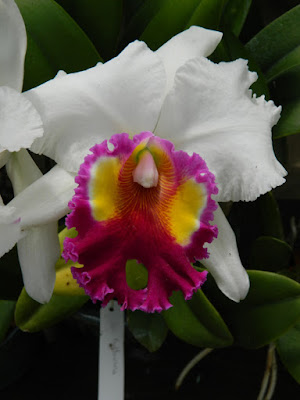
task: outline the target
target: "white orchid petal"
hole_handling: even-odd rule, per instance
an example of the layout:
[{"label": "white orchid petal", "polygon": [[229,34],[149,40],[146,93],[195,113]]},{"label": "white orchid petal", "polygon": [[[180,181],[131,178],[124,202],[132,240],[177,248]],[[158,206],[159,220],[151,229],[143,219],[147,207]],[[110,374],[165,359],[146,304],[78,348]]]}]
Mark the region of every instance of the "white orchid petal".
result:
[{"label": "white orchid petal", "polygon": [[42,116],[45,132],[43,138],[36,140],[31,149],[35,152],[45,154],[69,171],[77,172],[79,167],[91,147],[116,133],[126,132],[133,134],[148,130],[152,131],[157,122],[163,98],[163,93],[166,82],[164,68],[158,56],[150,50],[141,42],[133,42],[119,56],[104,64],[79,73],[72,74],[52,80],[37,88],[30,90],[26,95],[34,104]]},{"label": "white orchid petal", "polygon": [[1,113],[0,136],[0,151],[7,150],[11,152],[18,151],[22,148],[29,148],[35,139],[43,135],[43,128],[42,121],[38,113],[32,104],[24,95],[9,87],[2,86],[4,87],[0,87],[0,107]]},{"label": "white orchid petal", "polygon": [[58,79],[66,76],[68,74],[63,70],[59,70],[54,78],[54,79]]},{"label": "white orchid petal", "polygon": [[62,217],[69,211],[68,204],[74,194],[74,189],[77,185],[74,181],[74,175],[67,172],[59,166],[56,166],[46,174],[29,186],[14,198],[8,205],[16,208],[21,218],[21,225],[22,229],[26,229],[55,221]]},{"label": "white orchid petal", "polygon": [[10,154],[7,150],[4,150],[0,152],[0,168],[2,168],[7,162],[9,160]]},{"label": "white orchid petal", "polygon": [[24,23],[21,15],[16,3],[12,0],[0,0],[0,47],[1,51],[0,64],[0,86],[8,86],[20,92],[22,91],[24,68],[24,62],[27,44],[26,32]]},{"label": "white orchid petal", "polygon": [[24,233],[20,230],[20,220],[17,214],[16,208],[7,206],[0,205],[0,235],[1,239],[0,244],[0,257],[1,257],[10,250],[11,250],[17,241],[23,237],[24,237]]},{"label": "white orchid petal", "polygon": [[30,296],[35,300],[41,303],[45,303],[50,300],[53,290],[55,282],[55,265],[60,255],[60,248],[57,231],[57,222],[29,229],[25,238],[21,239],[17,244],[19,260],[22,272],[25,289]]},{"label": "white orchid petal", "polygon": [[263,97],[257,98],[253,97],[249,87],[256,79],[256,74],[248,71],[247,62],[241,59],[227,63],[215,64],[204,58],[200,58],[189,61],[177,72],[174,88],[166,99],[161,114],[155,133],[173,141],[176,147],[191,153],[196,152],[205,160],[210,170],[215,174],[219,192],[217,199],[221,201],[255,200],[258,196],[283,183],[286,172],[276,158],[272,147],[271,128],[278,121],[281,108],[275,107],[272,101],[266,102]]},{"label": "white orchid petal", "polygon": [[12,184],[15,196],[24,190],[28,186],[38,179],[43,176],[43,175],[29,154],[26,149],[21,149],[20,151],[12,154],[6,166],[7,172]]},{"label": "white orchid petal", "polygon": [[167,75],[167,86],[166,90],[169,91],[173,84],[175,74],[179,67],[183,66],[188,60],[201,56],[209,56],[215,49],[222,38],[222,32],[206,29],[199,27],[193,26],[188,29],[180,33],[172,38],[156,51],[156,54],[162,59]]},{"label": "white orchid petal", "polygon": [[250,284],[248,275],[241,263],[236,243],[236,239],[231,227],[219,206],[214,215],[214,223],[217,224],[219,233],[217,238],[211,243],[206,246],[210,254],[209,258],[201,260],[201,262],[209,271],[213,276],[219,288],[227,297],[236,302],[244,299],[248,292]]}]

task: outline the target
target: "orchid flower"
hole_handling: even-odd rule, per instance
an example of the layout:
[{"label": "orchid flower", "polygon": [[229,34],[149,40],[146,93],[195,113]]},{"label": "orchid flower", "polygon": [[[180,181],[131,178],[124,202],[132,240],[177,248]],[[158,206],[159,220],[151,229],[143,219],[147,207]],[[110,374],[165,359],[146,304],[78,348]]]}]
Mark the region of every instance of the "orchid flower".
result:
[{"label": "orchid flower", "polygon": [[[0,168],[6,164],[7,171],[13,186],[15,197],[8,205],[4,206],[0,195],[0,233],[1,237],[0,256],[7,252],[18,242],[18,254],[24,282],[27,291],[32,297],[41,302],[45,302],[50,299],[55,281],[55,264],[60,254],[60,250],[57,232],[57,214],[55,219],[45,217],[47,213],[47,204],[41,203],[40,199],[24,196],[24,189],[38,180],[40,189],[44,185],[43,197],[47,202],[57,198],[57,211],[63,216],[67,210],[64,198],[62,205],[56,185],[65,184],[64,190],[69,185],[73,188],[72,177],[58,167],[44,177],[28,153],[26,149],[30,147],[34,140],[43,135],[43,125],[40,115],[28,98],[21,93],[23,84],[24,64],[27,42],[25,26],[21,15],[17,6],[13,0],[0,0],[0,109]],[[42,221],[32,217],[36,210],[41,210],[44,214]],[[27,202],[29,207],[24,206]],[[45,178],[47,183],[45,188]]]},{"label": "orchid flower", "polygon": [[[257,78],[256,72],[249,72],[246,61],[241,59],[227,63],[215,64],[207,59],[221,40],[222,33],[197,27],[192,27],[173,38],[154,53],[142,42],[136,41],[127,46],[118,57],[85,71],[60,77],[31,90],[25,94],[40,113],[44,126],[44,135],[34,141],[31,150],[51,158],[68,173],[78,173],[76,181],[79,185],[70,206],[72,212],[66,221],[69,226],[75,226],[79,237],[66,242],[64,256],[85,263],[84,268],[73,270],[73,274],[94,300],[102,300],[105,304],[111,297],[117,297],[122,306],[152,311],[169,307],[168,297],[172,290],[182,290],[188,299],[205,279],[205,273],[201,275],[188,263],[200,258],[202,263],[213,275],[219,288],[231,299],[238,302],[246,296],[249,288],[248,275],[241,264],[233,231],[219,207],[214,213],[214,201],[250,201],[283,183],[286,172],[274,155],[271,137],[271,127],[279,120],[280,110],[272,101],[266,102],[264,97],[256,98],[249,88]],[[124,279],[126,259],[141,262],[149,269],[148,289],[132,292]],[[30,207],[29,198],[39,196],[39,186],[30,185],[24,192],[24,207]],[[156,197],[157,188],[162,188],[164,181],[167,194]],[[137,218],[127,218],[135,212],[133,201],[137,201]],[[123,193],[121,180],[128,190]],[[152,206],[156,200],[159,204],[157,208]],[[191,219],[189,223],[183,222],[186,217]],[[44,218],[37,210],[38,218]]]}]

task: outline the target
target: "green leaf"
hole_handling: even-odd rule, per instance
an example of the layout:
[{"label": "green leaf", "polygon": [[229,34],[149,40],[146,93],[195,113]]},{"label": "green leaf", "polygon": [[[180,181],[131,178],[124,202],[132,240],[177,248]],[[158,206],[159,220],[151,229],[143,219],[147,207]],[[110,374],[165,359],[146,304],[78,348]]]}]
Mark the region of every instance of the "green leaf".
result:
[{"label": "green leaf", "polygon": [[284,14],[268,25],[249,41],[246,47],[252,54],[259,64],[264,73],[270,74],[269,70],[288,54],[294,51],[299,46],[300,28],[299,20],[300,18],[300,6],[298,5]]},{"label": "green leaf", "polygon": [[182,292],[176,292],[171,296],[170,300],[173,305],[170,309],[166,310],[162,314],[170,330],[180,339],[190,344],[201,347],[211,347],[215,348],[224,347],[231,345],[233,340],[231,334],[219,313],[209,301],[202,291],[198,290],[194,295],[191,300],[185,301]]},{"label": "green leaf", "polygon": [[25,64],[24,90],[34,87],[54,77],[58,70],[62,69],[69,73],[85,69],[94,65],[101,60],[101,59],[95,48],[86,35],[66,12],[54,0],[15,0],[18,6],[25,22],[28,39],[28,43]]},{"label": "green leaf", "polygon": [[279,138],[299,133],[300,131],[300,100],[299,96],[300,88],[300,27],[299,23],[300,15],[300,4],[274,21],[256,35],[246,46],[246,47],[257,61],[265,74],[271,91],[276,104],[281,104],[283,107],[282,115],[278,123],[274,128],[274,138]]},{"label": "green leaf", "polygon": [[281,215],[279,209],[278,204],[275,197],[271,191],[259,197],[258,202],[260,217],[259,219],[261,226],[262,235],[267,236],[272,236],[283,241],[284,237],[283,226],[282,227]]},{"label": "green leaf", "polygon": [[224,32],[222,40],[213,54],[209,57],[212,61],[216,62],[225,61],[232,61],[241,58],[247,59],[248,61],[249,70],[257,72],[258,76],[257,81],[250,87],[257,96],[265,95],[269,99],[269,92],[267,84],[264,76],[258,64],[255,60],[252,55],[245,47],[235,35],[230,32],[226,30]]},{"label": "green leaf", "polygon": [[284,276],[269,272],[257,271],[248,271],[250,279],[250,289],[247,298],[239,303],[235,303],[224,296],[218,289],[210,276],[205,285],[208,297],[218,308],[221,314],[228,325],[238,345],[248,348],[259,348],[277,339],[295,324],[300,318],[300,284]]},{"label": "green leaf", "polygon": [[148,278],[148,272],[145,266],[142,264],[133,259],[134,260],[128,260],[126,264],[126,277],[127,283],[132,289],[137,290],[145,288],[147,286]]},{"label": "green leaf", "polygon": [[147,26],[157,13],[164,4],[164,0],[151,0],[153,1],[146,0],[140,6],[134,14],[130,20],[128,25],[125,29],[124,36],[124,45],[140,37],[143,32]]},{"label": "green leaf", "polygon": [[295,67],[299,67],[300,61],[300,44],[299,46],[294,48],[295,49],[288,53],[280,59],[274,64],[272,66],[267,72],[266,77],[268,82],[270,82],[275,79],[288,72]]},{"label": "green leaf", "polygon": [[15,301],[10,301],[0,300],[0,343],[4,340],[11,324],[14,318]]},{"label": "green leaf", "polygon": [[300,96],[299,92],[300,90],[300,58],[299,56],[298,64],[291,67],[275,79],[273,83],[272,93],[274,98],[279,102],[284,105],[294,100],[299,100]]},{"label": "green leaf", "polygon": [[49,302],[45,304],[41,304],[32,299],[26,292],[24,288],[16,304],[15,317],[16,324],[21,330],[31,332],[36,332],[49,327],[57,323],[70,315],[79,309],[88,300],[88,296],[69,296],[53,294]]},{"label": "green leaf", "polygon": [[273,129],[273,138],[278,139],[287,136],[300,133],[300,99],[296,100],[283,106],[282,114],[280,119]]},{"label": "green leaf", "polygon": [[128,320],[128,327],[131,332],[137,341],[145,347],[151,352],[157,351],[161,346],[165,340],[168,332],[168,328],[162,316],[158,313],[148,314],[140,311],[136,311],[132,312],[127,312]]},{"label": "green leaf", "polygon": [[22,275],[19,264],[17,250],[16,245],[12,250],[0,258],[0,273],[1,277],[0,282],[0,300],[17,300],[18,297],[23,287]]},{"label": "green leaf", "polygon": [[221,24],[225,29],[230,31],[237,36],[239,36],[244,24],[249,11],[250,7],[252,3],[252,0],[229,0],[226,5],[222,18]]},{"label": "green leaf", "polygon": [[255,240],[252,250],[251,259],[251,268],[258,269],[262,269],[275,272],[286,268],[290,265],[293,253],[291,247],[285,242],[276,238],[268,236],[262,236]]},{"label": "green leaf", "polygon": [[294,326],[286,333],[277,340],[276,347],[281,360],[289,372],[300,385],[300,322]]},{"label": "green leaf", "polygon": [[141,34],[140,39],[146,42],[151,49],[155,50],[178,33],[193,25],[198,25],[206,28],[215,29],[219,27],[220,20],[225,2],[225,0],[148,0],[144,2],[130,22],[126,36],[127,40],[133,38],[136,34]]},{"label": "green leaf", "polygon": [[84,31],[88,36],[104,59],[108,60],[116,55],[117,45],[121,27],[123,6],[123,0],[88,0],[60,0],[58,1]]},{"label": "green leaf", "polygon": [[[71,271],[72,266],[79,268],[81,267],[81,265],[70,260],[67,263],[61,255],[55,266],[56,274],[56,279],[54,288],[53,292],[55,295],[78,296],[85,296],[84,288],[79,287],[77,281],[73,277]],[[77,236],[77,232],[75,228],[68,229],[66,228],[59,233],[60,251],[62,254],[63,250],[63,243],[66,237],[72,238]]]}]

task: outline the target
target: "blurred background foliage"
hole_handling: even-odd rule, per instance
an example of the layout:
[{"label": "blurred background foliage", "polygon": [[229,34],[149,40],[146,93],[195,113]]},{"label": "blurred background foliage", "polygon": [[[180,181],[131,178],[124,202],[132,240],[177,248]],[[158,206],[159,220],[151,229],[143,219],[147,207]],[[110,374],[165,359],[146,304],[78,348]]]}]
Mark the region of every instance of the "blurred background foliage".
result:
[{"label": "blurred background foliage", "polygon": [[[289,398],[295,398],[300,380],[300,144],[299,136],[300,126],[300,1],[273,2],[269,0],[56,0],[16,0],[25,21],[28,39],[25,68],[24,91],[50,80],[62,69],[69,73],[92,67],[99,62],[105,62],[118,55],[127,44],[136,39],[145,41],[151,49],[155,50],[176,34],[193,24],[224,32],[223,40],[210,58],[215,62],[234,60],[241,57],[249,60],[249,69],[257,72],[259,77],[252,87],[254,93],[274,100],[275,104],[282,105],[282,117],[273,132],[274,148],[277,156],[289,172],[286,184],[250,203],[221,204],[235,232],[243,265],[249,270],[251,289],[246,301],[236,304],[224,297],[211,279],[187,303],[178,292],[170,298],[174,306],[161,314],[146,314],[138,311],[127,313],[127,399],[136,399],[151,397],[187,399],[195,393],[207,393],[211,390],[209,373],[226,386],[224,377],[232,369],[237,375],[227,377],[234,387],[235,379],[250,387],[252,381],[262,379],[267,345],[274,342],[280,361],[280,376],[275,399],[282,399],[288,385],[292,392]],[[28,296],[23,287],[16,248],[0,260],[0,364],[0,388],[6,400],[13,392],[9,384],[29,370],[39,373],[29,360],[28,352],[11,353],[12,346],[16,349],[29,341],[33,360],[38,360],[40,348],[51,365],[50,348],[59,349],[76,363],[76,350],[82,362],[87,363],[86,354],[92,353],[92,348],[77,349],[88,336],[97,355],[98,315],[97,306],[92,305],[75,284],[65,285],[72,280],[68,266],[60,259],[57,264],[57,284],[51,301],[45,305],[38,304]],[[204,361],[205,373],[199,367],[193,379],[175,394],[172,384],[182,365],[197,352],[197,347],[224,348],[212,356],[214,364]],[[126,278],[134,288],[143,287],[147,278],[146,271],[129,267]],[[252,399],[259,389],[259,384],[255,383],[255,390],[231,388],[227,395],[222,391],[222,398]],[[133,367],[135,363],[142,365],[146,372],[140,379],[148,384],[146,395],[132,375],[140,373]],[[0,171],[1,186],[6,190],[4,201],[11,196],[5,173]],[[53,165],[45,158],[33,156],[44,172]],[[153,370],[163,364],[168,371],[164,380]],[[60,240],[71,233],[66,231],[61,220]],[[83,381],[96,376],[90,367],[88,376],[83,373]],[[35,342],[19,331],[34,332]],[[91,384],[87,393],[95,393],[97,384]],[[217,398],[218,388],[212,388],[216,391],[208,398]],[[74,346],[74,351],[67,352],[65,346]],[[151,384],[159,385],[157,390],[149,388]],[[79,398],[80,390],[72,396]]]}]

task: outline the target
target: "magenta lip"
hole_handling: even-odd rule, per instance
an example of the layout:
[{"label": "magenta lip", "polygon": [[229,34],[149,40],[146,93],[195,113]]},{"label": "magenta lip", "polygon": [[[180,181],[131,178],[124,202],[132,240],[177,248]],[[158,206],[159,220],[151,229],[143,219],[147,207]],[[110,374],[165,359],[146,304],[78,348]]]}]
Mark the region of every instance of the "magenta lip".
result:
[{"label": "magenta lip", "polygon": [[[115,147],[110,151],[106,141],[91,148],[91,154],[87,155],[76,178],[78,185],[73,198],[69,205],[71,211],[66,220],[67,228],[75,227],[79,234],[74,238],[65,238],[63,257],[82,264],[82,268],[72,268],[73,276],[95,303],[98,299],[104,307],[111,299],[116,298],[123,309],[127,308],[133,310],[139,309],[148,312],[161,311],[172,306],[168,299],[175,290],[183,291],[185,299],[190,299],[194,292],[199,289],[206,279],[207,272],[197,272],[190,263],[209,256],[203,245],[212,241],[217,235],[217,227],[210,225],[216,205],[211,195],[217,193],[214,176],[208,169],[203,159],[195,153],[191,156],[182,151],[175,151],[174,146],[171,142],[155,136],[150,132],[143,132],[130,139],[127,133],[113,135],[110,141]],[[97,221],[93,218],[89,196],[89,183],[92,176],[92,166],[102,157],[118,157],[123,167],[138,144],[147,137],[149,146],[152,143],[161,148],[173,165],[176,188],[183,180],[193,179],[205,186],[207,195],[206,205],[200,217],[200,228],[192,234],[190,244],[184,247],[177,243],[172,236],[159,228],[157,216],[153,214],[151,208],[147,209],[144,215],[141,211],[134,221],[127,216],[114,217],[105,221]],[[126,280],[126,262],[130,259],[136,259],[148,269],[148,283],[146,289],[136,290],[129,287]]]}]

